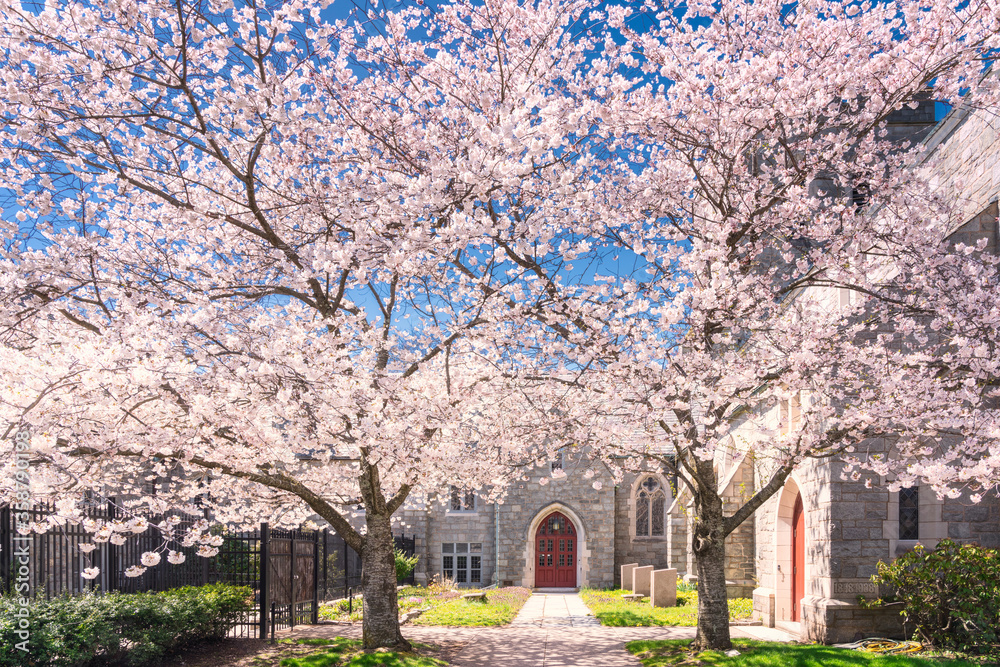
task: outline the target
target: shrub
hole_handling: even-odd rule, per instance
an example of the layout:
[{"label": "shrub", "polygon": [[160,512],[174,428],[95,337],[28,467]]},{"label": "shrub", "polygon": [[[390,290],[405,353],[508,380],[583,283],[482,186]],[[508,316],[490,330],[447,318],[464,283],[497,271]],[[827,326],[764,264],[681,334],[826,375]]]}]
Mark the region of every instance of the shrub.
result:
[{"label": "shrub", "polygon": [[919,545],[911,551],[897,558],[889,565],[879,563],[877,574],[872,577],[875,583],[894,589],[892,596],[877,600],[874,604],[890,607],[899,605],[905,624],[914,628],[917,637],[938,647],[974,653],[1000,652],[1000,551],[944,540],[930,553]]},{"label": "shrub", "polygon": [[419,556],[415,555],[409,557],[401,550],[395,548],[394,552],[396,576],[397,582],[401,582],[411,574],[417,563]]},{"label": "shrub", "polygon": [[184,587],[160,593],[110,593],[103,595],[88,593],[75,597],[65,596],[47,600],[39,598],[29,600],[27,654],[15,646],[23,640],[15,633],[19,619],[15,615],[21,608],[13,596],[0,597],[0,667],[97,667],[103,665],[121,664],[137,667],[156,663],[166,654],[197,641],[224,637],[231,625],[252,608],[252,594],[249,588],[220,584],[198,587]]},{"label": "shrub", "polygon": [[692,590],[684,591],[678,590],[676,596],[676,606],[697,606],[698,602],[698,595],[696,590]]}]

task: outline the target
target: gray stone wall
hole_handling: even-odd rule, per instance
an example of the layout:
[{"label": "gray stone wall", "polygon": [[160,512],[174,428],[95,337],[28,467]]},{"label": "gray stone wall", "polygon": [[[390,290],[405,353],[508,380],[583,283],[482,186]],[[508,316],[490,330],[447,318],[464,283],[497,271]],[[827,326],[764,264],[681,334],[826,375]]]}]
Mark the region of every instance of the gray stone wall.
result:
[{"label": "gray stone wall", "polygon": [[[532,468],[525,474],[527,478],[513,484],[499,509],[500,535],[499,579],[501,585],[519,585],[533,587],[534,529],[538,522],[552,511],[562,511],[573,520],[582,543],[578,549],[578,559],[582,568],[578,568],[577,585],[603,588],[613,586],[615,517],[614,485],[607,470],[580,450],[566,453],[564,457],[564,479],[552,479],[549,464]],[[596,474],[589,478],[584,475],[589,469]],[[601,490],[593,488],[594,482],[601,482]],[[543,486],[540,481],[543,477],[551,480]]]},{"label": "gray stone wall", "polygon": [[985,251],[994,254],[998,254],[998,203],[994,200],[987,205],[984,209],[956,230],[949,238],[952,242],[972,246],[982,239],[986,239],[987,244]]},{"label": "gray stone wall", "polygon": [[449,496],[446,492],[430,497],[425,512],[427,519],[426,543],[427,547],[427,575],[429,581],[442,576],[442,543],[482,543],[481,562],[481,581],[477,583],[469,582],[463,585],[478,587],[493,584],[496,559],[495,544],[495,506],[491,503],[484,503],[481,498],[476,497],[476,509],[471,512],[452,512],[449,507]]},{"label": "gray stone wall", "polygon": [[[625,477],[620,484],[615,487],[614,494],[615,509],[614,516],[615,541],[614,586],[621,587],[620,574],[621,565],[637,562],[640,566],[653,565],[657,569],[665,569],[673,566],[669,546],[671,523],[669,514],[664,514],[664,536],[635,536],[635,506],[634,489],[640,477],[644,479],[646,475],[629,474]],[[669,509],[672,503],[672,498],[667,498],[665,508]],[[665,488],[670,485],[664,480]]]},{"label": "gray stone wall", "polygon": [[995,491],[984,496],[980,503],[974,504],[970,501],[968,492],[955,499],[947,499],[943,502],[941,517],[947,524],[947,533],[949,538],[959,542],[975,543],[984,547],[996,549],[1000,548],[1000,495]]},{"label": "gray stone wall", "polygon": [[933,131],[928,139],[928,145],[931,150],[922,168],[926,170],[933,185],[941,195],[954,202],[959,208],[959,219],[969,221],[995,201],[1000,189],[1000,142],[998,138],[998,124],[1000,120],[993,109],[976,109],[972,110],[958,110],[952,113]]},{"label": "gray stone wall", "polygon": [[[751,597],[757,581],[755,557],[755,518],[751,516],[732,532],[726,539],[726,574],[728,595],[732,598]],[[730,475],[723,493],[724,511],[725,515],[732,515],[752,496],[755,490],[754,470],[751,457],[746,457]]]}]

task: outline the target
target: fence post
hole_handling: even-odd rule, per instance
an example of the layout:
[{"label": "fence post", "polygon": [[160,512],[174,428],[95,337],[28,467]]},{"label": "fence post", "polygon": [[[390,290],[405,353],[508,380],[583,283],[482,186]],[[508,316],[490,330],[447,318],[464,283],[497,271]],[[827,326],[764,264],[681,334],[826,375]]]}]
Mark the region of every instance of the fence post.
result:
[{"label": "fence post", "polygon": [[319,610],[319,563],[320,551],[319,547],[320,531],[314,531],[313,564],[313,594],[311,622],[314,625],[318,624],[319,620],[318,614]]},{"label": "fence post", "polygon": [[[118,569],[118,565],[121,548],[109,541],[105,544],[108,549],[108,566],[109,573],[108,580],[109,584],[108,591],[120,591],[123,583]],[[115,506],[113,500],[109,498],[106,507],[106,514],[109,522],[113,521],[116,517]]]},{"label": "fence post", "polygon": [[349,582],[348,559],[348,546],[345,539],[341,538],[344,564],[344,597],[347,598],[349,590]]},{"label": "fence post", "polygon": [[323,596],[324,601],[329,598],[329,581],[328,577],[329,575],[327,563],[328,557],[328,529],[324,528],[322,536],[323,546]]},{"label": "fence post", "polygon": [[259,540],[259,556],[258,575],[260,620],[259,635],[261,639],[266,639],[268,635],[268,612],[271,606],[269,587],[269,526],[266,521],[260,524]]},{"label": "fence post", "polygon": [[[202,585],[207,585],[209,582],[209,563],[211,559],[207,558],[202,558],[202,567],[201,569]],[[206,506],[203,510],[203,516],[207,521],[210,515],[209,510]]]},{"label": "fence post", "polygon": [[9,506],[0,509],[0,593],[5,593],[9,591],[10,584],[12,543],[11,538],[11,511]]},{"label": "fence post", "polygon": [[296,584],[297,556],[296,551],[297,547],[296,542],[296,530],[292,530],[290,534],[290,608],[292,619],[292,627],[294,627],[294,618],[296,611],[296,607],[298,588]]}]

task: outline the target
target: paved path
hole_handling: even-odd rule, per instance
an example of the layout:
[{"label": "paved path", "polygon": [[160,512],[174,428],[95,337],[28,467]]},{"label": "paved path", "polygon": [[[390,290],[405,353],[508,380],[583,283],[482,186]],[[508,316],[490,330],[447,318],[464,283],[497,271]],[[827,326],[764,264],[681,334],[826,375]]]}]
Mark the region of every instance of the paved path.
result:
[{"label": "paved path", "polygon": [[[624,649],[625,642],[643,639],[692,639],[695,635],[695,627],[657,627],[623,628],[601,627],[576,593],[536,593],[530,598],[514,621],[508,627],[492,628],[467,628],[404,626],[402,634],[412,641],[436,644],[443,647],[442,657],[454,667],[634,667],[641,663]],[[285,636],[311,637],[360,636],[360,624],[347,625],[298,626],[293,633],[280,633]],[[768,628],[735,626],[730,629],[733,637],[746,637],[776,641],[789,641],[791,636],[781,631]]]},{"label": "paved path", "polygon": [[536,593],[531,596],[509,627],[536,627],[549,628],[562,627],[601,627],[600,623],[590,612],[578,594],[574,593]]}]

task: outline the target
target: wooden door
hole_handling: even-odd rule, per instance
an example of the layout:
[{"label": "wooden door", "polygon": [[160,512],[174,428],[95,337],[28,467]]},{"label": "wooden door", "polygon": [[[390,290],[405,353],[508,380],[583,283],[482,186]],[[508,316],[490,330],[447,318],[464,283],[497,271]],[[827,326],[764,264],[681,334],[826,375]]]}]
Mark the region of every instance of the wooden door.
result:
[{"label": "wooden door", "polygon": [[577,537],[574,525],[565,515],[556,512],[543,519],[536,532],[535,541],[536,587],[557,587],[576,588],[577,553]]},{"label": "wooden door", "polygon": [[801,621],[801,600],[804,595],[804,566],[805,554],[804,543],[805,539],[803,506],[801,496],[797,496],[793,512],[792,531],[792,585],[791,589],[792,595],[792,622]]}]

